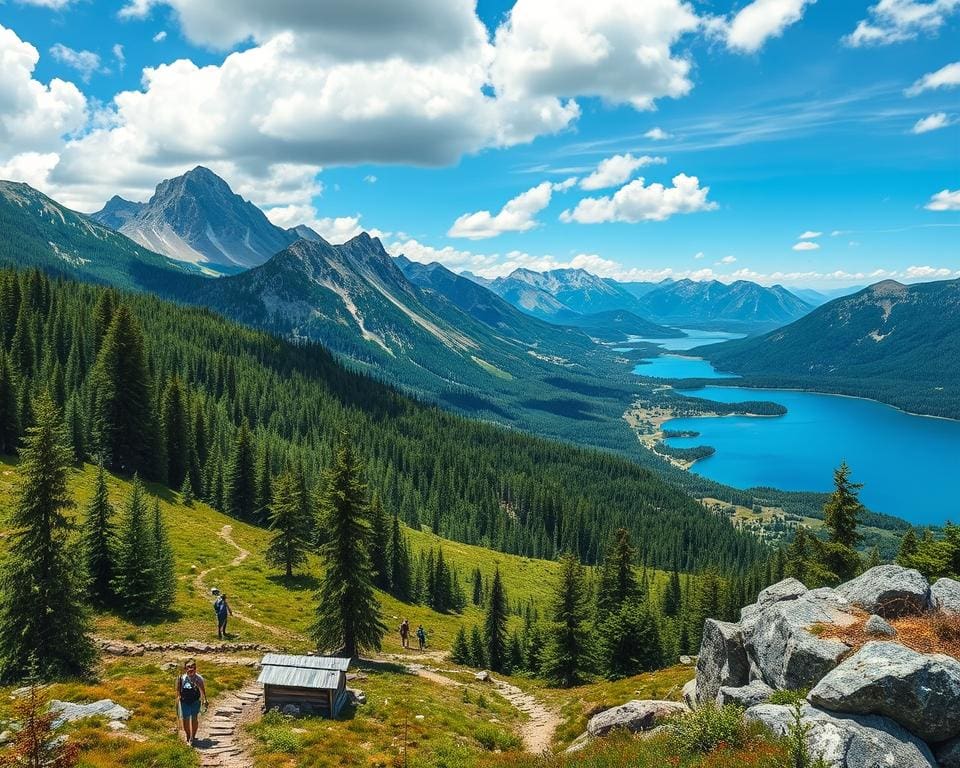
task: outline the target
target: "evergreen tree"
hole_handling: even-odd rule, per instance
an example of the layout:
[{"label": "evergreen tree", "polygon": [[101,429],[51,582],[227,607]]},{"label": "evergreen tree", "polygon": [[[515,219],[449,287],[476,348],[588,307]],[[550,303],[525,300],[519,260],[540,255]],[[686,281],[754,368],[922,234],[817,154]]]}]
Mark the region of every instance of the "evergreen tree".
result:
[{"label": "evergreen tree", "polygon": [[100,463],[94,494],[88,506],[83,528],[83,552],[85,561],[89,592],[95,601],[101,604],[107,604],[113,599],[114,555],[116,543],[115,539],[114,510],[109,501],[104,469]]},{"label": "evergreen tree", "polygon": [[16,452],[20,435],[20,427],[17,388],[7,357],[0,345],[0,455],[11,455]]},{"label": "evergreen tree", "polygon": [[[267,522],[270,518],[270,510],[273,498],[273,484],[269,444],[265,443],[259,458],[259,467],[257,475],[257,496],[254,514],[257,522]],[[305,495],[303,500],[306,505],[307,500]]]},{"label": "evergreen tree", "polygon": [[297,477],[293,472],[288,471],[281,474],[274,483],[273,498],[270,508],[270,529],[275,532],[265,555],[267,562],[274,567],[282,568],[288,578],[292,576],[294,569],[306,564],[310,538],[310,519],[304,515],[305,506],[302,489]]},{"label": "evergreen tree", "polygon": [[389,556],[390,542],[390,530],[386,514],[380,501],[379,495],[374,493],[370,507],[371,537],[370,553],[371,561],[375,576],[375,585],[380,589],[386,591],[390,589],[391,579]]},{"label": "evergreen tree", "polygon": [[541,674],[549,683],[562,687],[571,687],[581,681],[588,659],[587,637],[583,625],[585,614],[585,590],[583,569],[576,557],[572,555],[564,555],[561,559],[560,579],[551,606],[550,617],[552,622],[541,665]]},{"label": "evergreen tree", "polygon": [[163,391],[160,410],[163,434],[165,439],[165,450],[167,463],[166,472],[166,484],[172,488],[179,488],[188,476],[190,471],[192,448],[192,439],[186,393],[179,377],[174,376],[169,379]]},{"label": "evergreen tree", "polygon": [[361,472],[349,444],[344,441],[339,450],[320,502],[320,513],[327,526],[328,539],[320,550],[325,568],[317,598],[316,619],[310,632],[320,650],[334,650],[347,657],[356,658],[363,649],[379,650],[386,628],[381,619],[380,605],[374,593],[372,568],[369,551],[370,528],[365,494],[366,489],[361,480]]},{"label": "evergreen tree", "polygon": [[22,452],[16,496],[9,522],[11,530],[7,552],[0,568],[0,589],[4,598],[0,603],[0,680],[15,681],[25,674],[25,661],[33,657],[38,675],[44,678],[79,675],[88,671],[95,655],[93,645],[87,636],[88,620],[83,607],[83,574],[67,540],[71,524],[64,513],[73,503],[67,490],[67,474],[71,457],[64,428],[56,408],[47,395],[40,395],[35,404],[36,424],[28,429]]},{"label": "evergreen tree", "polygon": [[127,502],[125,513],[120,524],[115,565],[114,592],[124,613],[130,617],[142,618],[152,615],[156,602],[156,592],[158,577],[155,541],[149,523],[143,485],[138,476],[135,476],[131,494]]},{"label": "evergreen tree", "polygon": [[194,499],[194,493],[190,477],[188,474],[184,479],[180,489],[181,503],[183,506],[192,507]]},{"label": "evergreen tree", "polygon": [[472,603],[476,606],[482,606],[484,601],[483,579],[479,567],[475,567],[472,576]]},{"label": "evergreen tree", "polygon": [[911,567],[911,558],[917,553],[918,547],[918,541],[915,530],[911,526],[902,537],[900,546],[896,561],[900,565],[907,567]]},{"label": "evergreen tree", "polygon": [[150,477],[160,474],[153,465],[153,448],[151,437],[154,433],[152,386],[146,360],[143,334],[139,324],[127,306],[122,304],[115,311],[92,373],[93,405],[91,420],[94,448],[111,469],[128,472],[142,472]]},{"label": "evergreen tree", "polygon": [[482,634],[478,625],[474,625],[471,630],[470,645],[471,665],[477,668],[483,668],[487,666],[487,659],[485,646]]},{"label": "evergreen tree", "polygon": [[469,642],[465,628],[462,623],[458,629],[455,639],[451,648],[450,658],[455,663],[466,665],[470,665],[472,661],[472,657]]},{"label": "evergreen tree", "polygon": [[525,657],[520,636],[517,631],[511,633],[509,642],[507,671],[513,673],[522,669],[524,665]]},{"label": "evergreen tree", "polygon": [[533,674],[540,674],[543,658],[545,643],[542,631],[538,625],[533,625],[529,632],[526,644],[525,661],[524,666],[526,670]]},{"label": "evergreen tree", "polygon": [[154,502],[151,537],[154,550],[155,580],[152,602],[152,610],[154,614],[161,614],[167,611],[173,604],[176,593],[176,580],[175,559],[167,528],[162,513],[159,498],[155,498]]},{"label": "evergreen tree", "polygon": [[844,460],[834,472],[834,481],[835,489],[824,506],[824,517],[825,525],[829,532],[829,541],[851,549],[855,548],[860,539],[857,530],[858,521],[864,509],[859,499],[858,493],[863,484],[851,482],[850,477],[850,469]]},{"label": "evergreen tree", "polygon": [[391,594],[398,599],[405,602],[409,602],[413,595],[413,583],[409,551],[406,541],[401,528],[397,511],[395,508],[392,522],[389,553],[390,585]]},{"label": "evergreen tree", "polygon": [[663,612],[665,616],[672,617],[676,617],[680,612],[682,596],[679,574],[676,566],[671,572],[663,603]]},{"label": "evergreen tree", "polygon": [[491,587],[484,625],[485,655],[489,666],[493,671],[501,672],[505,670],[507,661],[507,638],[508,604],[499,569],[496,568]]},{"label": "evergreen tree", "polygon": [[225,513],[238,519],[252,522],[255,518],[255,510],[257,494],[253,441],[248,424],[244,421],[237,433],[224,476],[223,501]]},{"label": "evergreen tree", "polygon": [[618,679],[661,668],[663,660],[663,650],[658,626],[651,612],[635,600],[624,604],[617,612],[609,615],[598,628],[599,652],[601,666],[605,675],[610,679]]},{"label": "evergreen tree", "polygon": [[632,546],[629,532],[621,527],[616,532],[614,541],[609,550],[601,571],[597,594],[597,611],[600,616],[618,612],[623,605],[637,596],[638,588],[634,571],[634,550]]}]

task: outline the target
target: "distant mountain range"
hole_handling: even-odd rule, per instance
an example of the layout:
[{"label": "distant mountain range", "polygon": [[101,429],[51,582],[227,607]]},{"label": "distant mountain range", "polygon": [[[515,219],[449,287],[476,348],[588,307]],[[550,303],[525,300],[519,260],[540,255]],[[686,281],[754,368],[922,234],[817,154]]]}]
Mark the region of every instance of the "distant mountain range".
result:
[{"label": "distant mountain range", "polygon": [[727,284],[718,281],[666,280],[659,283],[630,282],[620,283],[612,279],[602,279],[581,269],[559,269],[541,273],[518,268],[508,276],[480,282],[524,312],[555,323],[581,325],[577,317],[613,311],[627,311],[635,317],[660,326],[679,327],[689,325],[742,326],[751,331],[766,330],[791,322],[810,311],[814,305],[778,285],[767,288],[745,280]]},{"label": "distant mountain range", "polygon": [[232,191],[225,181],[208,169],[199,166],[181,176],[162,181],[147,203],[137,203],[115,196],[99,211],[89,216],[95,221],[115,229],[146,248],[184,262],[192,263],[215,273],[234,272],[261,264],[302,235],[298,232],[285,230],[272,224],[261,210]]},{"label": "distant mountain range", "polygon": [[717,368],[747,376],[752,384],[799,387],[869,397],[916,412],[960,418],[960,280],[904,285],[894,281],[880,282],[854,294],[830,301],[796,322],[762,336],[697,348],[697,354],[709,358]]}]

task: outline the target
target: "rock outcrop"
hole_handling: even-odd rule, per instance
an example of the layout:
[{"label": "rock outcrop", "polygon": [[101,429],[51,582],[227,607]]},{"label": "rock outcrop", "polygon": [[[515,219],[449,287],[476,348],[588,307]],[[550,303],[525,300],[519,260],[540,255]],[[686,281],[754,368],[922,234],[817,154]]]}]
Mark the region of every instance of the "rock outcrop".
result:
[{"label": "rock outcrop", "polygon": [[931,601],[936,609],[945,613],[956,614],[960,614],[960,581],[948,578],[941,578],[931,586]]},{"label": "rock outcrop", "polygon": [[130,711],[108,699],[104,699],[88,704],[81,704],[56,700],[52,700],[49,705],[52,712],[59,713],[53,725],[57,728],[64,723],[95,716],[102,717],[111,721],[126,721],[133,715]]},{"label": "rock outcrop", "polygon": [[754,680],[745,686],[739,687],[722,686],[717,694],[716,703],[720,705],[735,704],[745,709],[768,701],[775,691],[761,680]]},{"label": "rock outcrop", "polygon": [[814,705],[836,712],[883,715],[892,719],[928,743],[941,742],[960,735],[960,661],[942,654],[921,654],[895,642],[871,641],[824,677],[810,692],[809,699]]},{"label": "rock outcrop", "polygon": [[588,721],[587,732],[593,738],[603,736],[615,730],[624,730],[632,732],[648,731],[661,724],[671,717],[686,711],[686,707],[679,702],[651,700],[634,700],[595,715]]},{"label": "rock outcrop", "polygon": [[867,634],[874,636],[889,637],[895,636],[896,632],[894,628],[884,619],[878,615],[872,614],[865,623],[864,628]]},{"label": "rock outcrop", "polygon": [[707,618],[704,625],[703,638],[697,664],[697,683],[696,692],[697,702],[702,703],[715,700],[721,686],[736,687],[745,685],[749,680],[749,665],[743,642],[743,638],[739,625]]},{"label": "rock outcrop", "polygon": [[[937,764],[928,746],[890,719],[875,715],[847,715],[827,712],[808,705],[802,711],[803,722],[809,726],[807,742],[813,757],[822,757],[829,765],[847,768],[936,768]],[[793,712],[789,706],[763,704],[747,709],[746,717],[763,723],[776,734],[785,735],[793,722]]]},{"label": "rock outcrop", "polygon": [[930,587],[921,574],[915,569],[908,569],[895,565],[881,565],[870,569],[861,575],[837,588],[837,594],[859,608],[887,619],[922,612],[930,607]]}]

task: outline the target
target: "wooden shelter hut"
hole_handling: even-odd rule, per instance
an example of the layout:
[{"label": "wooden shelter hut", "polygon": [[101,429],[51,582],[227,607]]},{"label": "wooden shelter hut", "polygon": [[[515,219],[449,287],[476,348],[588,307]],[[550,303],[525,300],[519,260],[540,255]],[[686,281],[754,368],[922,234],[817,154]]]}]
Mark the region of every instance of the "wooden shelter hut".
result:
[{"label": "wooden shelter hut", "polygon": [[278,709],[282,711],[289,705],[296,707],[299,713],[336,717],[347,700],[346,675],[350,660],[346,658],[276,654],[268,654],[263,657],[258,682],[263,685],[266,710]]}]

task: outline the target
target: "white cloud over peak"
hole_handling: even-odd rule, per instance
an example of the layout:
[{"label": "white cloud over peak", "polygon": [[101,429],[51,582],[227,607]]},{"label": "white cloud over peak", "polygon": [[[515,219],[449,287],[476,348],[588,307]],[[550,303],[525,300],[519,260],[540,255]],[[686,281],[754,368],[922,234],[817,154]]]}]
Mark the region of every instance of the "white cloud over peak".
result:
[{"label": "white cloud over peak", "polygon": [[798,238],[800,240],[809,240],[818,238],[822,236],[823,232],[817,231],[807,230],[801,234]]},{"label": "white cloud over peak", "polygon": [[754,0],[739,11],[730,21],[720,23],[719,28],[725,37],[728,48],[745,53],[756,53],[769,39],[780,37],[788,27],[801,20],[807,6],[814,4],[817,0]]},{"label": "white cloud over peak", "polygon": [[628,154],[616,155],[602,160],[591,174],[580,181],[580,187],[585,190],[596,190],[620,185],[626,182],[637,169],[649,165],[666,163],[666,158],[645,155],[638,157]]},{"label": "white cloud over peak", "polygon": [[930,90],[960,86],[960,61],[946,65],[937,71],[926,74],[915,82],[910,88],[906,89],[905,94],[909,97],[913,97]]},{"label": "white cloud over peak", "polygon": [[867,18],[860,21],[852,33],[843,39],[846,44],[853,47],[859,47],[873,45],[885,45],[912,39],[923,33],[930,34],[935,33],[941,28],[952,13],[960,8],[960,0],[881,0],[867,10]]},{"label": "white cloud over peak", "polygon": [[793,251],[812,251],[820,249],[821,246],[817,243],[810,240],[802,240],[793,246]]},{"label": "white cloud over peak", "polygon": [[557,183],[543,182],[527,190],[508,201],[497,214],[493,214],[487,210],[464,214],[458,217],[448,231],[448,236],[478,240],[495,237],[505,232],[520,232],[529,230],[537,226],[536,215],[550,204],[553,193],[568,191],[576,182],[576,177]]},{"label": "white cloud over peak", "polygon": [[933,195],[925,207],[928,210],[938,212],[945,212],[960,211],[960,189],[954,190],[945,189]]},{"label": "white cloud over peak", "polygon": [[492,82],[499,95],[507,99],[538,98],[556,99],[580,96],[595,96],[612,103],[627,103],[638,109],[650,109],[659,97],[683,97],[691,90],[690,61],[674,53],[673,46],[684,35],[697,29],[699,21],[691,5],[681,0],[593,0],[586,2],[582,0],[518,0],[494,35],[495,55],[492,68]]},{"label": "white cloud over peak", "polygon": [[101,71],[101,60],[99,55],[94,52],[85,50],[75,50],[60,43],[56,43],[51,47],[50,52],[54,59],[77,71],[84,83],[89,82],[93,74]]},{"label": "white cloud over peak", "polygon": [[619,189],[611,196],[582,198],[573,210],[565,210],[560,216],[561,221],[583,223],[661,221],[677,214],[714,210],[718,207],[716,203],[708,200],[709,187],[701,187],[698,178],[681,173],[672,178],[672,186],[667,187],[660,183],[645,184],[643,178],[635,179]]},{"label": "white cloud over peak", "polygon": [[911,132],[915,134],[923,134],[941,129],[950,125],[951,121],[946,113],[940,112],[932,114],[917,121],[915,125],[911,128]]},{"label": "white cloud over peak", "polygon": [[374,236],[384,236],[385,234],[376,229],[366,229],[360,224],[361,215],[334,217],[320,217],[314,207],[310,205],[278,206],[264,211],[272,223],[283,228],[288,228],[302,224],[309,227],[326,240],[334,244],[341,244],[365,231]]},{"label": "white cloud over peak", "polygon": [[654,127],[643,134],[645,138],[655,141],[662,141],[671,138],[671,135],[659,127]]}]

